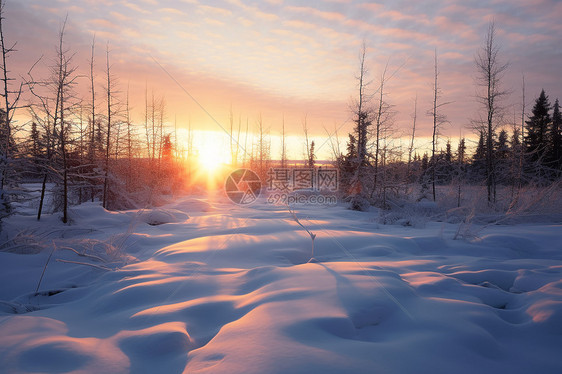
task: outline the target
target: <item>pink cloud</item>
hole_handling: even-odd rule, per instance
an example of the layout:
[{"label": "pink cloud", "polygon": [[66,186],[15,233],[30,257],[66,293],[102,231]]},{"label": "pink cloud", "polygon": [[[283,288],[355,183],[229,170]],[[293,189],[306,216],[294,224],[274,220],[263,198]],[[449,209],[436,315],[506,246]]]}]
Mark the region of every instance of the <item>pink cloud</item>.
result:
[{"label": "pink cloud", "polygon": [[117,29],[120,27],[119,26],[112,22],[106,19],[92,19],[87,22],[92,28],[96,29],[100,28],[111,29]]},{"label": "pink cloud", "polygon": [[230,10],[217,7],[210,6],[204,5],[199,5],[198,10],[199,10],[204,13],[211,13],[217,15],[224,16],[222,17],[227,17],[232,15],[232,13]]},{"label": "pink cloud", "polygon": [[130,17],[123,14],[115,11],[111,11],[109,14],[114,18],[122,22],[125,22],[130,20],[131,19]]},{"label": "pink cloud", "polygon": [[159,12],[183,16],[186,14],[184,12],[176,8],[162,8],[158,9]]},{"label": "pink cloud", "polygon": [[340,13],[334,12],[328,12],[309,7],[290,6],[285,8],[287,10],[291,12],[303,14],[324,19],[330,21],[342,21],[346,19],[346,16]]},{"label": "pink cloud", "polygon": [[123,4],[130,9],[139,13],[144,14],[150,14],[150,12],[148,10],[144,9],[136,4],[131,2],[125,1]]}]

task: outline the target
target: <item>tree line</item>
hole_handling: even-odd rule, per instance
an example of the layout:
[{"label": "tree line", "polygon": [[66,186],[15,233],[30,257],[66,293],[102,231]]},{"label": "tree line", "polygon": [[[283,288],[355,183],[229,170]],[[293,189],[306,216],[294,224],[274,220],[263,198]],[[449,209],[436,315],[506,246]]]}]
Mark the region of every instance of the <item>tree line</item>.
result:
[{"label": "tree line", "polygon": [[[181,164],[194,156],[193,137],[190,129],[186,146],[178,143],[177,128],[166,126],[167,114],[166,101],[145,88],[143,119],[141,125],[132,123],[128,89],[123,93],[119,79],[113,74],[110,45],[106,43],[104,61],[96,61],[96,39],[92,40],[87,76],[79,75],[72,50],[65,43],[65,19],[59,31],[54,60],[49,63],[40,60],[30,68],[25,80],[18,85],[10,74],[9,57],[16,49],[6,43],[3,32],[4,2],[0,0],[1,105],[0,115],[0,220],[11,212],[11,203],[17,200],[24,182],[40,182],[37,219],[41,218],[46,205],[62,214],[63,223],[69,221],[68,206],[98,199],[105,209],[123,209],[156,204],[162,194],[177,191],[192,178],[191,163]],[[413,104],[412,129],[406,152],[393,138],[395,108],[390,102],[386,87],[400,69],[391,71],[387,63],[377,80],[371,80],[367,65],[367,48],[364,43],[360,52],[357,78],[358,94],[352,105],[354,129],[349,133],[345,152],[339,150],[339,140],[330,137],[335,165],[339,169],[342,195],[354,209],[366,209],[370,204],[389,209],[395,196],[410,194],[417,188],[420,197],[437,201],[439,185],[455,185],[459,207],[463,189],[468,185],[486,186],[486,200],[491,207],[496,203],[497,186],[510,186],[513,197],[525,185],[543,186],[559,180],[562,166],[561,118],[558,98],[552,106],[544,90],[538,97],[530,115],[526,113],[524,87],[520,123],[506,121],[504,102],[510,92],[503,88],[503,77],[510,64],[502,61],[493,21],[481,47],[476,53],[474,61],[480,111],[471,124],[479,140],[473,155],[467,154],[466,139],[461,138],[455,148],[448,140],[445,149],[439,149],[438,141],[441,128],[449,121],[443,113],[448,104],[440,87],[439,60],[435,50],[431,106],[426,112],[432,123],[431,151],[421,154],[415,149],[416,127],[419,116],[417,97]],[[233,167],[240,163],[257,171],[262,178],[266,178],[268,168],[278,164],[272,160],[270,135],[260,114],[256,123],[257,131],[248,147],[249,121],[243,126],[241,117],[236,122],[231,108],[230,115],[230,148]],[[315,141],[309,138],[306,116],[303,121],[304,147],[302,166],[315,167]],[[280,162],[281,167],[288,167],[285,127],[283,119]],[[14,122],[15,110],[28,112],[32,120],[20,125]],[[88,96],[79,97],[77,85],[85,80],[88,86]],[[39,64],[47,65],[49,74],[41,78],[35,73]],[[31,100],[23,105],[19,99],[25,89],[31,96]]]},{"label": "tree line", "polygon": [[[46,206],[62,213],[62,221],[66,223],[70,220],[68,209],[70,205],[99,200],[105,209],[122,209],[155,204],[162,193],[170,193],[182,187],[187,170],[179,164],[184,151],[177,141],[177,129],[166,125],[167,112],[165,99],[145,90],[144,124],[140,126],[132,124],[128,87],[125,94],[121,91],[118,79],[113,73],[110,44],[105,45],[105,59],[97,62],[95,36],[92,42],[87,76],[79,75],[74,59],[75,53],[65,43],[66,19],[61,23],[53,61],[45,62],[42,58],[34,64],[20,84],[16,85],[9,69],[9,57],[15,50],[13,45],[8,45],[3,32],[4,4],[0,1],[0,73],[2,104],[0,112],[0,221],[12,212],[12,204],[30,193],[23,188],[26,182],[39,182],[37,220],[41,219]],[[23,124],[14,121],[15,110],[27,112],[31,120]],[[78,83],[86,80],[89,86],[88,97],[80,97],[77,92]],[[36,73],[39,65],[47,66],[48,73],[45,77]],[[32,98],[24,104],[20,99],[24,90]]]},{"label": "tree line", "polygon": [[472,158],[467,155],[466,138],[460,138],[455,153],[449,139],[444,150],[438,150],[439,131],[448,121],[442,109],[450,103],[443,99],[440,83],[438,55],[435,50],[432,104],[426,113],[432,120],[431,151],[418,156],[414,147],[418,115],[417,98],[415,99],[411,138],[407,153],[407,162],[402,161],[404,151],[393,143],[392,133],[394,110],[387,97],[386,85],[394,74],[385,66],[378,80],[369,80],[366,59],[367,47],[363,44],[359,56],[359,71],[357,77],[358,94],[352,105],[354,128],[349,134],[345,152],[335,151],[337,165],[340,171],[343,197],[350,202],[353,209],[363,210],[372,205],[389,208],[389,196],[413,193],[414,184],[419,186],[419,197],[437,201],[437,186],[454,184],[458,188],[457,200],[460,207],[462,188],[468,185],[485,185],[488,206],[492,207],[496,204],[498,186],[510,186],[514,200],[523,186],[545,186],[559,181],[562,170],[562,123],[558,98],[552,107],[547,94],[542,90],[533,107],[531,114],[527,115],[525,105],[525,85],[523,77],[522,92],[521,122],[507,120],[505,101],[511,92],[504,88],[504,76],[510,64],[501,61],[500,46],[497,42],[495,24],[491,22],[481,48],[476,52],[474,61],[479,112],[471,122],[471,126],[478,136],[478,144]]}]

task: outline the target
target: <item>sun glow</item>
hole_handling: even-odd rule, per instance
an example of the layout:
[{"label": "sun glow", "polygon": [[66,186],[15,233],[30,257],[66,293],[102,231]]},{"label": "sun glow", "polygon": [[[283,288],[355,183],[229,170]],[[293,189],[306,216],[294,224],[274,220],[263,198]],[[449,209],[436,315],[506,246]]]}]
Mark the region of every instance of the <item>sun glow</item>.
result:
[{"label": "sun glow", "polygon": [[230,169],[230,152],[229,143],[224,134],[211,131],[200,131],[196,130],[193,134],[193,142],[192,142],[195,167],[193,177],[193,182],[198,183],[203,183],[208,191],[214,190],[223,186],[226,171]]},{"label": "sun glow", "polygon": [[221,153],[221,149],[217,147],[207,146],[198,148],[198,164],[204,169],[201,171],[213,174],[215,173],[223,167],[225,163],[224,157]]}]

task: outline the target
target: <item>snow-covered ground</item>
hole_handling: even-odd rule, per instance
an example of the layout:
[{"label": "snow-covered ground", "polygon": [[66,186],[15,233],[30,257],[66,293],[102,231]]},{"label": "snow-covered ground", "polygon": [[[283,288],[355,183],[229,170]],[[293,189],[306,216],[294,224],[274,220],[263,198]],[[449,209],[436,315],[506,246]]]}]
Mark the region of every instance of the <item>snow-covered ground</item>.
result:
[{"label": "snow-covered ground", "polygon": [[72,224],[64,227],[55,216],[45,216],[39,225],[33,216],[13,215],[3,228],[16,238],[0,246],[0,373],[76,372],[83,373],[523,373],[562,373],[562,226],[541,224],[495,225],[481,229],[476,240],[452,240],[459,225],[430,222],[418,228],[376,224],[375,213],[351,212],[344,207],[300,206],[295,211],[301,222],[316,235],[314,261],[310,262],[311,239],[284,207],[269,205],[262,201],[248,207],[235,206],[222,196],[207,198],[184,197],[160,209],[111,213],[90,202],[71,209]]}]

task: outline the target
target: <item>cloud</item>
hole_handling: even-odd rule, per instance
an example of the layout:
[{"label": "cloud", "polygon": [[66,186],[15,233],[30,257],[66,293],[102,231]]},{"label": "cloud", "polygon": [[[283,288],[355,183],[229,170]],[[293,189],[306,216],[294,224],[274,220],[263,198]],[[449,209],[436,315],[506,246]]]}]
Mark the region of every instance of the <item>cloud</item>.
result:
[{"label": "cloud", "polygon": [[114,11],[112,11],[108,14],[114,18],[121,22],[126,22],[130,20],[132,18],[121,13]]},{"label": "cloud", "polygon": [[371,12],[378,13],[378,12],[383,10],[384,9],[384,5],[383,4],[373,3],[364,3],[359,5],[360,8],[371,11]]},{"label": "cloud", "polygon": [[175,15],[184,16],[185,14],[184,12],[176,8],[159,8],[158,10],[159,12],[164,13]]},{"label": "cloud", "polygon": [[128,8],[139,13],[144,14],[150,14],[150,12],[148,10],[144,9],[137,5],[137,4],[126,1],[122,4]]},{"label": "cloud", "polygon": [[106,19],[92,19],[87,22],[92,28],[97,30],[98,29],[102,28],[107,29],[112,29],[114,30],[119,28],[119,26],[110,21]]},{"label": "cloud", "polygon": [[255,24],[254,23],[254,22],[246,18],[242,17],[238,17],[237,20],[239,23],[246,27],[250,27]]},{"label": "cloud", "polygon": [[211,25],[217,27],[224,26],[225,24],[225,23],[216,19],[212,18],[205,17],[203,20],[206,25]]},{"label": "cloud", "polygon": [[[347,107],[350,96],[354,95],[358,51],[363,38],[369,47],[369,69],[375,78],[388,58],[396,66],[407,62],[389,85],[389,100],[397,110],[396,127],[409,126],[414,95],[419,93],[419,108],[426,108],[430,100],[434,48],[438,49],[444,100],[455,102],[445,109],[452,123],[450,132],[465,124],[476,111],[473,100],[473,56],[482,43],[489,19],[495,18],[502,59],[512,64],[504,80],[507,86],[520,87],[521,73],[525,73],[529,92],[539,91],[543,86],[552,97],[562,97],[559,68],[562,25],[559,21],[562,2],[551,0],[495,0],[488,2],[470,2],[455,0],[444,3],[436,0],[420,2],[366,2],[339,0],[303,1],[255,1],[225,0],[218,2],[156,0],[77,0],[47,3],[41,0],[27,0],[23,2],[7,2],[6,34],[18,41],[18,51],[11,56],[19,66],[27,67],[43,53],[48,56],[52,53],[61,19],[69,12],[68,45],[78,50],[77,62],[86,61],[93,31],[101,39],[109,39],[124,67],[119,67],[125,76],[162,87],[161,91],[174,90],[161,84],[163,77],[154,72],[157,68],[146,53],[161,57],[175,74],[198,82],[195,86],[209,102],[239,100],[247,108],[258,112],[262,105],[272,116],[277,107],[306,112],[306,105],[324,110],[331,116],[316,110],[315,115],[329,124],[348,116]],[[420,134],[426,121],[420,116]],[[214,81],[210,86],[205,86],[205,80]],[[515,93],[510,101],[518,100]]]},{"label": "cloud", "polygon": [[268,13],[270,12],[263,11],[257,7],[253,6],[247,5],[240,0],[224,0],[228,3],[234,5],[244,11],[246,15],[258,20],[267,21],[271,22],[279,20],[279,16],[273,13]]},{"label": "cloud", "polygon": [[230,10],[222,8],[211,6],[203,5],[199,5],[198,10],[202,12],[202,13],[209,14],[217,15],[225,17],[231,16],[233,14]]},{"label": "cloud", "polygon": [[285,8],[285,10],[296,13],[319,18],[330,21],[342,21],[346,19],[346,16],[340,13],[323,11],[314,8],[308,7],[290,6]]}]

